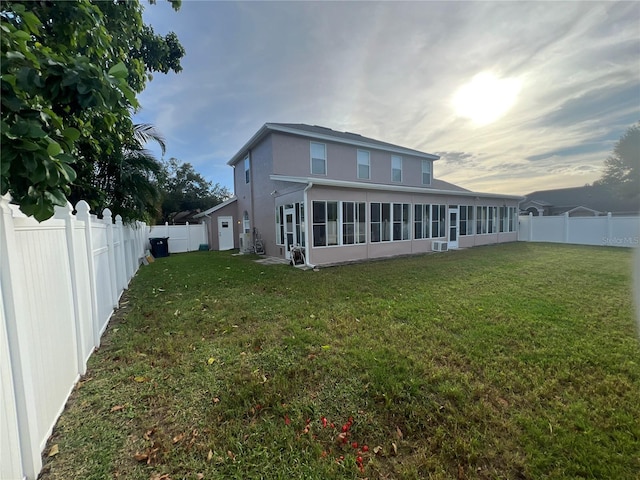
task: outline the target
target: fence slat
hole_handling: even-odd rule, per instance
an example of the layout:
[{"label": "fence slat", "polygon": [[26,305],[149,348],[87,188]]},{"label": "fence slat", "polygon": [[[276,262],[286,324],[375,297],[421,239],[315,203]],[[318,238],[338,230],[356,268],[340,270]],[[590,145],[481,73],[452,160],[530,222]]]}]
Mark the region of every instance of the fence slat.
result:
[{"label": "fence slat", "polygon": [[72,213],[74,208],[68,201],[66,207],[55,207],[55,212],[54,217],[65,221],[65,228],[66,240],[71,286],[70,292],[74,318],[73,325],[73,332],[75,336],[76,353],[78,366],[77,371],[82,376],[86,371],[86,366],[85,361],[86,355],[84,351],[83,332],[83,325],[80,316],[78,274],[78,269],[76,261],[76,253],[77,249],[75,245],[74,231],[75,225],[75,218]]},{"label": "fence slat", "polygon": [[[133,226],[123,224],[119,216],[113,224],[110,210],[105,209],[102,222],[91,215],[89,205],[83,201],[77,203],[75,216],[71,205],[56,208],[54,219],[39,223],[20,214],[10,204],[10,196],[0,198],[0,332],[0,383],[2,388],[0,400],[0,478],[36,480],[42,466],[41,453],[69,394],[78,378],[86,372],[86,362],[95,347],[99,346],[101,336],[122,293],[137,270],[148,239],[146,225],[140,222]],[[42,408],[42,401],[50,402],[44,391],[56,394],[51,408]],[[43,314],[42,304],[51,305],[50,316]],[[50,375],[53,367],[60,374],[60,378]],[[38,298],[47,299],[38,305]]]},{"label": "fence slat", "polygon": [[626,247],[634,247],[640,245],[640,216],[619,216],[614,217],[609,213],[605,216],[582,216],[572,217],[567,213],[557,216],[533,216],[530,212],[528,216],[521,216],[519,220],[519,229],[518,240],[525,241],[544,242]]},{"label": "fence slat", "polygon": [[15,418],[18,429],[23,475],[31,479],[36,478],[42,466],[39,445],[37,418],[35,414],[37,410],[35,401],[36,395],[31,379],[32,366],[28,348],[29,334],[27,322],[20,320],[26,317],[25,308],[27,301],[23,290],[14,286],[24,284],[18,276],[21,275],[20,258],[15,253],[19,251],[16,242],[12,210],[9,205],[10,198],[6,195],[0,199],[1,220],[0,227],[0,261],[0,276],[7,335],[15,401]]}]

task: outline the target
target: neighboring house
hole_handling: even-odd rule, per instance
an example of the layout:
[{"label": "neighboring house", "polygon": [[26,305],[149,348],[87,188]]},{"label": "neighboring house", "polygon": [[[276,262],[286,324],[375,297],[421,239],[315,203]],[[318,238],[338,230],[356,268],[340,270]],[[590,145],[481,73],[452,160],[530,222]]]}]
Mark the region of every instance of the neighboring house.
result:
[{"label": "neighboring house", "polygon": [[229,248],[232,238],[234,248],[246,249],[258,238],[266,255],[290,258],[292,245],[303,247],[308,265],[324,265],[398,255],[429,252],[447,246],[452,249],[517,240],[518,202],[523,197],[473,192],[435,178],[433,164],[439,156],[349,133],[303,124],[266,123],[227,163],[234,168],[234,198],[200,214],[206,217],[213,240],[209,246],[213,249],[225,238],[223,248]]},{"label": "neighboring house", "polygon": [[605,215],[610,212],[614,215],[620,216],[627,215],[638,215],[640,211],[640,202],[638,196],[631,198],[621,196],[614,187],[607,185],[589,185],[585,186],[533,192],[527,195],[520,205],[520,212],[526,214],[531,213],[535,216],[548,216],[561,215],[567,213],[571,216],[592,216]]}]

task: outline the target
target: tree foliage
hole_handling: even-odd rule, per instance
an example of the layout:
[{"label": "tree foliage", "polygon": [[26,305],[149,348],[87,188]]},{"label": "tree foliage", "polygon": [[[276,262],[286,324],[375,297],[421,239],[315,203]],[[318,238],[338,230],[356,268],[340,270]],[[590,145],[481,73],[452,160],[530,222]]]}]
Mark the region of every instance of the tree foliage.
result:
[{"label": "tree foliage", "polygon": [[[148,177],[155,167],[147,169],[142,157],[130,153],[143,150],[131,120],[132,111],[139,107],[135,94],[141,92],[152,72],[179,72],[184,51],[174,33],[161,37],[142,22],[142,7],[139,2],[92,2],[85,0],[70,2],[54,2],[41,0],[33,2],[3,2],[0,11],[1,77],[0,82],[2,110],[1,125],[2,156],[0,160],[0,194],[10,193],[25,214],[43,220],[52,216],[54,205],[65,205],[67,198],[81,193],[94,209],[104,208],[104,202],[113,200],[115,189],[103,191],[104,183],[118,179],[135,178],[134,171]],[[146,210],[139,210],[145,202],[133,201],[133,208],[118,204],[108,205],[126,219],[140,218]],[[108,180],[102,177],[106,170],[115,172]],[[174,9],[179,8],[179,2],[173,1]]]},{"label": "tree foliage", "polygon": [[165,179],[163,183],[162,222],[171,222],[176,213],[185,211],[204,210],[212,207],[228,199],[231,195],[228,189],[218,183],[214,184],[203,177],[200,173],[196,172],[193,166],[189,163],[180,163],[176,158],[171,158],[165,166]]},{"label": "tree foliage", "polygon": [[616,144],[611,155],[606,159],[603,176],[594,184],[617,186],[620,194],[631,197],[640,195],[640,123],[629,128]]}]

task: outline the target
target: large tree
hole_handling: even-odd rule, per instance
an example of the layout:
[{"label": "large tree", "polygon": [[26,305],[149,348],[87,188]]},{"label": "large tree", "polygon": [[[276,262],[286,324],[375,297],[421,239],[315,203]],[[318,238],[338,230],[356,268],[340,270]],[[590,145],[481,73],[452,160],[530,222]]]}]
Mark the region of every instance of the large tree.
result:
[{"label": "large tree", "polygon": [[605,161],[605,166],[603,176],[594,184],[608,185],[615,186],[617,191],[624,196],[638,196],[640,193],[640,123],[630,127],[615,145],[612,153]]},{"label": "large tree", "polygon": [[184,211],[203,210],[214,206],[229,198],[231,194],[227,188],[222,186],[218,183],[214,184],[206,179],[189,163],[182,163],[172,157],[165,166],[165,178],[163,185],[162,215],[160,221],[165,222],[171,222],[176,213]]},{"label": "large tree", "polygon": [[[32,2],[5,1],[0,8],[1,77],[0,82],[2,110],[1,125],[2,156],[0,160],[0,194],[10,193],[23,212],[42,221],[52,215],[54,205],[63,205],[74,188],[83,194],[94,209],[101,209],[112,196],[110,192],[102,190],[104,164],[108,164],[120,179],[127,178],[143,164],[142,158],[129,154],[142,149],[130,117],[138,106],[135,94],[142,91],[152,72],[179,72],[184,50],[173,32],[163,38],[142,22],[142,7],[138,1],[91,1],[57,2],[40,0]],[[128,219],[144,216],[143,202],[134,202],[135,207],[113,204],[108,206]],[[181,2],[170,0],[176,10]]]}]

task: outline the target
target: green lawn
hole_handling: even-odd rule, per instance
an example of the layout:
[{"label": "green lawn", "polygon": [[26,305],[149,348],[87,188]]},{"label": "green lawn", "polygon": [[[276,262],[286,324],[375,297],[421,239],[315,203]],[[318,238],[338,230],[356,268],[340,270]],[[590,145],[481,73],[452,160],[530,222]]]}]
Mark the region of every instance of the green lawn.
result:
[{"label": "green lawn", "polygon": [[[564,478],[637,479],[640,471],[640,353],[631,292],[632,250],[617,248],[517,243],[307,271],[283,265],[263,267],[250,256],[233,256],[227,252],[198,252],[171,256],[141,268],[81,382],[75,390],[45,452],[43,479],[191,479],[490,478],[513,479]],[[53,444],[58,445],[58,455],[46,457]]]}]

